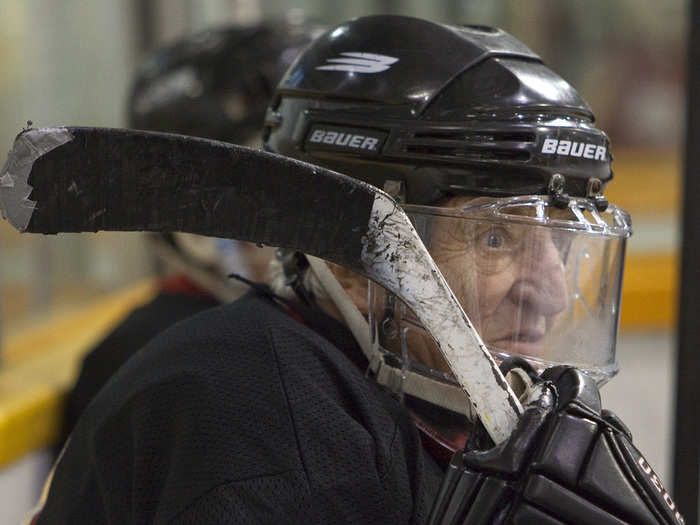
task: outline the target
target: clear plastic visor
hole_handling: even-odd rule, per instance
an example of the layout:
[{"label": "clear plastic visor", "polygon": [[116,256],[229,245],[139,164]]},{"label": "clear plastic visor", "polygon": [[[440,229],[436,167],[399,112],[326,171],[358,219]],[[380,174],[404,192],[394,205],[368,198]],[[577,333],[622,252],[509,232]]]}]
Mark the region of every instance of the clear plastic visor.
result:
[{"label": "clear plastic visor", "polygon": [[[523,356],[539,370],[558,364],[570,364],[588,372],[601,384],[616,374],[615,350],[626,239],[631,233],[629,215],[619,208],[610,205],[605,212],[598,212],[589,200],[574,198],[564,210],[551,205],[547,197],[475,198],[461,196],[449,199],[442,207],[404,206],[426,246],[484,342],[497,360],[512,356]],[[433,374],[449,376],[449,367],[408,307],[376,286],[372,286],[370,310],[379,344]]]}]

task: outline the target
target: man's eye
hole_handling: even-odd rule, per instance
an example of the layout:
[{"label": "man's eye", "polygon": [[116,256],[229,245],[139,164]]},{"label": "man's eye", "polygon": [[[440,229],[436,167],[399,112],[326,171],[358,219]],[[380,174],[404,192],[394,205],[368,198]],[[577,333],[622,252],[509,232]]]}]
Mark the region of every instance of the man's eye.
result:
[{"label": "man's eye", "polygon": [[487,237],[487,241],[486,239],[487,245],[491,248],[499,248],[503,245],[503,240],[502,236],[496,233],[490,233]]},{"label": "man's eye", "polygon": [[510,238],[507,232],[501,228],[492,228],[482,233],[480,242],[483,246],[491,250],[501,250],[509,248]]}]

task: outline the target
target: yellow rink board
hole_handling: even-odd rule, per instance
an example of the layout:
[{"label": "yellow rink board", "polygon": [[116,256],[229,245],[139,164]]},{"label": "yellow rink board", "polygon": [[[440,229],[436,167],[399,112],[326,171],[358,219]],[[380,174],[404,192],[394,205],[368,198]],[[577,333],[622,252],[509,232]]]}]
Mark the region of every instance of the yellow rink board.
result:
[{"label": "yellow rink board", "polygon": [[8,338],[4,345],[4,362],[0,372],[0,467],[35,449],[52,444],[58,436],[64,396],[74,382],[82,356],[87,350],[104,337],[109,330],[134,308],[150,299],[155,293],[155,284],[151,280],[142,282],[95,302],[82,310],[50,320],[27,331]]},{"label": "yellow rink board", "polygon": [[[7,341],[5,352],[5,365],[0,371],[0,466],[5,465],[31,451],[52,444],[58,435],[64,396],[73,383],[83,354],[105,335],[109,329],[135,307],[147,301],[155,292],[154,282],[148,280],[99,301],[83,310],[36,327],[30,333],[20,334]],[[621,323],[621,330],[647,328],[672,329],[675,322],[677,278],[676,255],[641,255],[628,257],[625,279]]]},{"label": "yellow rink board", "polygon": [[620,330],[656,330],[673,331],[676,327],[680,261],[677,253],[669,254],[650,254],[631,256],[627,258],[624,278],[620,322]]}]

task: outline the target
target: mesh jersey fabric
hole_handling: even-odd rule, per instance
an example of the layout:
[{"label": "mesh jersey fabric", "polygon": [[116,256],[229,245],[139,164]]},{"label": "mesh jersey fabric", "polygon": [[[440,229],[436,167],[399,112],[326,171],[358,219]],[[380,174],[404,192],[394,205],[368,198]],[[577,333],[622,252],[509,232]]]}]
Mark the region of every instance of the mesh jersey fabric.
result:
[{"label": "mesh jersey fabric", "polygon": [[156,297],[148,303],[134,310],[83,358],[79,375],[73,388],[67,397],[64,410],[61,434],[58,451],[74,427],[81,413],[111,376],[139,349],[147,343],[156,335],[173,324],[202,311],[220,304],[215,298],[202,294],[173,292],[161,290]]},{"label": "mesh jersey fabric", "polygon": [[360,353],[349,331],[328,317],[323,322],[323,335],[296,321],[268,298],[254,295],[199,314],[164,331],[131,358],[103,388],[78,423],[56,467],[46,502],[36,523],[184,523],[299,523],[416,524],[425,522],[443,475],[442,470],[422,448],[419,435],[405,410],[396,399],[370,380],[345,355]]}]

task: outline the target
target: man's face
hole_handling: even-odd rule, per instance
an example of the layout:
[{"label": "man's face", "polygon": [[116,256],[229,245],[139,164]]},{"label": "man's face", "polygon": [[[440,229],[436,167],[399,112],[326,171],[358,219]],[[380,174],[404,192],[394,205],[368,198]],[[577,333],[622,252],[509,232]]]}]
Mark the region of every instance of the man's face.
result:
[{"label": "man's face", "polygon": [[[427,248],[481,338],[497,361],[510,356],[526,357],[538,370],[560,363],[573,364],[593,374],[600,382],[609,379],[615,372],[614,353],[626,238],[629,234],[629,215],[612,205],[600,214],[587,200],[573,198],[563,210],[553,206],[546,197],[530,196],[503,198],[458,196],[447,199],[436,206],[407,205],[405,209],[424,239]],[[379,345],[406,360],[448,374],[451,370],[433,339],[406,305],[379,286],[372,285],[370,310]]]},{"label": "man's face", "polygon": [[[446,217],[435,217],[431,226],[431,254],[488,348],[510,353],[543,358],[544,340],[558,315],[568,303],[564,266],[565,248],[557,237],[556,230],[519,224],[507,224],[489,221],[469,220]],[[463,196],[450,198],[444,206],[459,209],[468,203],[473,206],[479,200]]]}]

